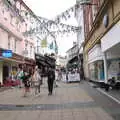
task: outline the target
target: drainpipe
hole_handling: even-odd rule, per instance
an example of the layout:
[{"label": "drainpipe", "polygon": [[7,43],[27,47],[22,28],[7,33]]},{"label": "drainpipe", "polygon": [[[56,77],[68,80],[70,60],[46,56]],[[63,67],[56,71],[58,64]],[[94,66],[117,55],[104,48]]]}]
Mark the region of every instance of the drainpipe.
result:
[{"label": "drainpipe", "polygon": [[108,81],[108,75],[107,62],[107,57],[105,51],[103,54],[104,66],[104,71],[105,81],[106,85]]}]

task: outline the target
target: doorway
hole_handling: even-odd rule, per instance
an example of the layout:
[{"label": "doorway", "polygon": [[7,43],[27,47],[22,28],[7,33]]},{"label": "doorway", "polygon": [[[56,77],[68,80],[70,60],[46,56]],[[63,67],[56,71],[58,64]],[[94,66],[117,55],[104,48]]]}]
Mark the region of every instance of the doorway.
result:
[{"label": "doorway", "polygon": [[9,76],[9,67],[6,65],[4,65],[3,68],[3,84],[5,81]]}]

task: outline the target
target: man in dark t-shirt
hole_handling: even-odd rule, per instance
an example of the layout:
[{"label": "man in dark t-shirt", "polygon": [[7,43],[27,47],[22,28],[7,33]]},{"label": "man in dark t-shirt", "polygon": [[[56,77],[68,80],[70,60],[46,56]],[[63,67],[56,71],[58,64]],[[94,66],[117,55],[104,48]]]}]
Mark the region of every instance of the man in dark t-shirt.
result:
[{"label": "man in dark t-shirt", "polygon": [[49,68],[48,73],[48,93],[49,91],[48,95],[52,95],[53,88],[53,84],[55,79],[55,70],[53,68]]}]

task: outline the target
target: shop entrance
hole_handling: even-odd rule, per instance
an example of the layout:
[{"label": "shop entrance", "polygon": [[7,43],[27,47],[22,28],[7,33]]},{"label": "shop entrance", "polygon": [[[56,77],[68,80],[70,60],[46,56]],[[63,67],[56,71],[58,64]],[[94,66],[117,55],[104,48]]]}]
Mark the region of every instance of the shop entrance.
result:
[{"label": "shop entrance", "polygon": [[8,66],[4,65],[3,68],[3,84],[5,81],[9,76],[9,70]]}]

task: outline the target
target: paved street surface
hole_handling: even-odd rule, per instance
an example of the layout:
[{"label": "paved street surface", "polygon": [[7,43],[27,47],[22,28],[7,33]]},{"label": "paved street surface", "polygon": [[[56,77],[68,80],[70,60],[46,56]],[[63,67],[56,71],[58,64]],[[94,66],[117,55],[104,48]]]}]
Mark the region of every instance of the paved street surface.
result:
[{"label": "paved street surface", "polygon": [[57,89],[56,87],[52,96],[48,96],[47,86],[44,82],[41,89],[41,93],[39,96],[35,96],[32,88],[31,92],[28,97],[22,97],[23,91],[23,89],[15,88],[0,92],[0,120],[120,120],[120,105],[116,103],[112,100],[98,91],[94,88],[93,88],[86,82],[78,83],[74,83],[66,84],[61,82],[61,84],[59,81]]}]

